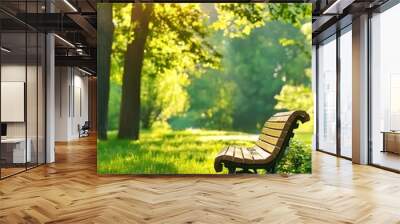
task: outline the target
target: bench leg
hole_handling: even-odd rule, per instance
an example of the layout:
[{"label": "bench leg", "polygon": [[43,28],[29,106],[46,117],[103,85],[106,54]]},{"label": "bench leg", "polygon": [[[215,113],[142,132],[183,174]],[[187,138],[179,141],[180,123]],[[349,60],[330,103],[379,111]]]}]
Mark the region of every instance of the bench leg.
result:
[{"label": "bench leg", "polygon": [[266,167],[266,171],[270,174],[272,174],[276,173],[276,168],[273,164],[273,166],[271,166],[267,168]]},{"label": "bench leg", "polygon": [[228,173],[231,174],[236,174],[236,168],[234,167],[230,167],[232,166],[228,167]]}]

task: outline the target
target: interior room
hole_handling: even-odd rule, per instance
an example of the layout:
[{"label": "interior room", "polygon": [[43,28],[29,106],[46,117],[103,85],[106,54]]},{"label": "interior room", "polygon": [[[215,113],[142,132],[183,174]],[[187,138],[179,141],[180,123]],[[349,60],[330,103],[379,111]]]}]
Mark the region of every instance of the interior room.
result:
[{"label": "interior room", "polygon": [[[54,162],[55,158],[54,147],[55,142],[62,144],[66,142],[96,134],[96,76],[95,47],[95,41],[92,37],[95,31],[91,23],[95,8],[93,3],[84,2],[74,6],[58,1],[2,1],[0,5],[1,30],[0,35],[1,55],[0,59],[1,69],[1,134],[2,138],[0,148],[0,178],[3,179],[46,163]],[[87,13],[86,17],[76,14],[78,9]],[[46,23],[51,17],[52,23]],[[73,14],[69,18],[68,13]]]},{"label": "interior room", "polygon": [[[45,162],[45,75],[44,71],[45,63],[45,35],[34,28],[25,26],[21,23],[16,23],[13,30],[8,30],[2,27],[1,36],[1,104],[1,149],[0,172],[2,178],[33,168]],[[2,19],[11,19],[6,13],[0,12]],[[29,7],[30,11],[34,9],[31,4]]]},{"label": "interior room", "polygon": [[[98,102],[108,97],[97,87],[98,77],[110,74],[105,64],[97,65],[97,41],[103,43],[96,33],[113,31],[97,24],[98,3],[121,2],[109,0],[0,0],[0,7],[0,102],[1,139],[0,150],[0,223],[218,223],[399,223],[400,217],[400,104],[397,96],[400,92],[400,66],[397,55],[400,49],[398,24],[400,20],[400,4],[398,0],[330,0],[290,1],[312,3],[312,26],[303,28],[312,30],[312,87],[314,126],[312,141],[312,174],[300,175],[281,173],[273,175],[249,174],[209,176],[205,175],[101,175],[97,173],[97,135],[103,127],[98,124],[97,109],[103,109]],[[125,145],[135,145],[136,141],[126,141]],[[110,50],[99,47],[99,51]]]},{"label": "interior room", "polygon": [[[91,127],[90,129],[89,114],[89,90],[94,94],[95,89],[90,89],[89,83],[94,81],[92,74],[78,67],[55,67],[56,79],[55,78],[56,90],[55,94],[56,102],[56,110],[55,108],[56,115],[55,128],[56,126],[55,141],[58,142],[63,142],[75,140],[83,137],[87,137],[91,134],[96,134]],[[82,127],[86,127],[87,125],[92,133],[82,130]]]}]

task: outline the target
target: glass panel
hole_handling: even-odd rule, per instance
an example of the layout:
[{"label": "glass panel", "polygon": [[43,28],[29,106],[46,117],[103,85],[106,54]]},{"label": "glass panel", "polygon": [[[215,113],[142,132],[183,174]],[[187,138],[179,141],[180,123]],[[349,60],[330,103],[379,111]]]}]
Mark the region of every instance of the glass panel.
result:
[{"label": "glass panel", "polygon": [[37,86],[38,82],[38,70],[37,66],[38,62],[38,51],[37,47],[38,43],[38,37],[36,31],[31,33],[27,33],[28,42],[28,53],[27,60],[28,58],[27,67],[27,93],[26,97],[27,105],[27,133],[28,151],[30,147],[30,159],[27,164],[28,168],[33,167],[37,165],[37,160],[38,156],[37,152],[38,148],[37,138],[38,126],[38,106],[37,108],[38,100],[38,90]]},{"label": "glass panel", "polygon": [[400,21],[400,5],[397,5],[392,8],[380,14],[374,15],[371,20],[372,30],[372,49],[371,100],[371,116],[372,124],[371,128],[372,140],[372,163],[393,169],[400,170],[400,104],[398,98],[400,94],[400,64],[398,59],[398,55],[400,51],[400,45],[398,41],[400,38],[400,32],[393,27],[398,27],[398,21]]},{"label": "glass panel", "polygon": [[25,102],[26,80],[27,69],[26,64],[26,33],[19,32],[21,33],[1,33],[1,42],[2,48],[7,50],[1,50],[1,108],[2,136],[1,145],[2,177],[8,176],[25,170],[26,161],[30,161],[31,155],[30,147],[26,143]]},{"label": "glass panel", "polygon": [[345,33],[341,35],[340,40],[340,100],[340,108],[341,134],[340,138],[341,145],[340,147],[341,151],[341,155],[350,158],[352,157],[352,93],[352,37],[351,26],[350,30]]},{"label": "glass panel", "polygon": [[331,38],[325,43],[321,44],[318,49],[318,117],[318,131],[318,146],[320,150],[326,151],[332,153],[336,153],[336,44],[335,35]]},{"label": "glass panel", "polygon": [[38,163],[41,164],[45,163],[45,68],[45,56],[46,58],[45,49],[45,34],[39,34],[38,51],[38,58],[39,56],[38,65]]},{"label": "glass panel", "polygon": [[[45,0],[36,1],[11,0],[9,1],[0,1],[0,7],[6,11],[0,12],[0,19],[7,19],[7,23],[0,23],[1,54],[0,62],[1,66],[1,104],[2,140],[0,146],[0,178],[8,176],[45,162],[45,76],[44,72],[45,58],[45,35],[38,32],[31,27],[25,24],[20,20],[31,19],[24,13],[43,13],[45,10]],[[9,16],[10,14],[20,19],[19,20]],[[33,19],[38,18],[34,16]]]},{"label": "glass panel", "polygon": [[[38,66],[39,61],[38,52],[39,39],[38,34],[35,30],[28,30],[27,34],[27,92],[26,96],[27,106],[27,135],[28,151],[30,147],[31,155],[30,162],[27,163],[27,167],[29,168],[37,166],[38,162],[38,71],[39,73]],[[27,2],[26,13],[37,13],[39,10],[39,5],[37,1]],[[35,16],[30,20],[34,20],[39,18]],[[32,21],[30,22],[36,23],[36,21]]]}]

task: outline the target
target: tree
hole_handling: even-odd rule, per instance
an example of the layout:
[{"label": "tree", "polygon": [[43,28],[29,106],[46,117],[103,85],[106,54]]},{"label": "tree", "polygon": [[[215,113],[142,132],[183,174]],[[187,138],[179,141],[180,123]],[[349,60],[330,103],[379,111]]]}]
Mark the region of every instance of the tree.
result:
[{"label": "tree", "polygon": [[107,139],[108,111],[109,94],[110,78],[110,72],[111,54],[113,39],[113,33],[114,27],[112,21],[113,16],[112,13],[112,4],[98,4],[98,13],[103,16],[98,17],[98,22],[100,25],[98,29],[98,44],[99,42],[98,51],[98,55],[101,55],[101,57],[98,56],[98,70],[97,68],[98,74],[98,114],[99,112],[98,121],[98,139]]},{"label": "tree", "polygon": [[133,31],[134,36],[132,42],[128,45],[125,57],[122,91],[121,109],[120,113],[119,138],[138,139],[139,135],[140,115],[140,83],[144,54],[144,50],[149,29],[149,23],[151,15],[153,11],[153,4],[134,4],[132,8],[132,15],[131,22],[134,26]]},{"label": "tree", "polygon": [[[184,94],[183,88],[188,85],[186,77],[194,71],[199,71],[203,68],[216,66],[219,55],[206,40],[207,30],[203,23],[204,15],[199,8],[198,4],[164,4],[154,5],[133,4],[131,21],[133,40],[128,45],[126,50],[122,83],[122,94],[119,133],[120,138],[138,139],[140,117],[144,120],[143,125],[148,128],[155,119],[165,121],[174,113],[184,110],[185,105],[176,105],[182,101],[175,98]],[[140,85],[142,78],[145,82],[143,94],[146,104],[141,105],[141,92]],[[175,88],[167,88],[166,81],[170,81],[169,85],[175,85]],[[186,18],[183,24],[181,18]],[[145,109],[140,114],[140,108]],[[171,77],[176,77],[172,81]]]}]

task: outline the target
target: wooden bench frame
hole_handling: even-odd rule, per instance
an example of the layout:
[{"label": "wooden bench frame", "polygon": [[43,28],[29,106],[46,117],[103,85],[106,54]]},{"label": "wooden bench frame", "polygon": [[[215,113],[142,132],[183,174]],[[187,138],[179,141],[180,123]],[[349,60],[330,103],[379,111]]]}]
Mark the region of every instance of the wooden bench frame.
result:
[{"label": "wooden bench frame", "polygon": [[[288,147],[290,140],[294,135],[294,129],[299,127],[298,121],[304,123],[310,120],[309,115],[304,111],[293,111],[289,112],[284,112],[278,113],[273,116],[265,122],[264,128],[266,128],[267,123],[270,124],[274,122],[280,123],[284,127],[279,131],[281,132],[277,141],[278,145],[274,145],[271,153],[261,147],[256,145],[252,147],[244,149],[249,151],[256,147],[263,150],[270,155],[265,158],[265,162],[254,164],[244,161],[244,157],[242,149],[240,148],[241,153],[242,151],[242,161],[238,158],[232,155],[227,156],[225,153],[229,151],[229,147],[233,147],[232,151],[237,151],[237,147],[233,146],[229,146],[225,148],[219,153],[215,159],[214,166],[216,172],[221,172],[224,166],[228,168],[229,174],[242,173],[253,173],[248,170],[250,169],[254,170],[254,173],[257,173],[257,169],[265,169],[269,173],[275,173],[278,164],[284,155],[286,150]],[[289,117],[286,121],[282,122],[275,120],[279,120],[279,117],[285,117]],[[262,135],[266,136],[266,133],[262,132],[258,141],[261,141],[261,137]],[[236,169],[241,167],[242,171],[237,172]]]}]

